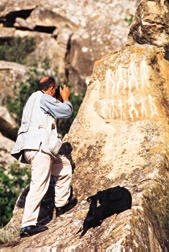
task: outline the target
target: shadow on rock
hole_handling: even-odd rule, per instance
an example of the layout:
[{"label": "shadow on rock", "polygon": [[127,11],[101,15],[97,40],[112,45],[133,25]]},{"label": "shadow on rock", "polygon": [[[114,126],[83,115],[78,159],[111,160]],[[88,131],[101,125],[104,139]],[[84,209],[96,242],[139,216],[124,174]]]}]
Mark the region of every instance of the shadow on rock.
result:
[{"label": "shadow on rock", "polygon": [[89,210],[84,221],[83,226],[77,233],[81,232],[80,237],[82,237],[88,230],[88,229],[96,227],[100,225],[104,219],[116,213],[117,214],[131,208],[132,203],[132,199],[131,194],[126,188],[118,186],[115,187],[106,189],[107,190],[100,191],[96,194],[87,198],[87,201],[91,203],[90,204]]},{"label": "shadow on rock", "polygon": [[75,167],[75,163],[72,158],[72,155],[71,154],[73,149],[71,144],[68,142],[64,142],[61,147],[59,151],[60,156],[61,155],[65,155],[68,160],[69,160],[72,167],[72,171],[74,172]]}]

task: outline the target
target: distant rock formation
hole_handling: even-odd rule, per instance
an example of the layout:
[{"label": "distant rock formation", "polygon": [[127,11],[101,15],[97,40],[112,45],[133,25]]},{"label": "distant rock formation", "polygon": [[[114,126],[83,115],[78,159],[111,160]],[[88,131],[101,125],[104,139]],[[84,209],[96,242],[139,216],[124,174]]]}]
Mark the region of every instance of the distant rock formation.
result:
[{"label": "distant rock formation", "polygon": [[18,84],[22,81],[26,81],[28,78],[28,73],[27,75],[28,69],[26,68],[27,67],[20,64],[14,63],[15,62],[0,61],[0,92],[0,105],[4,105],[5,101],[5,100],[7,97],[8,96],[14,97],[16,93],[16,91]]},{"label": "distant rock formation", "polygon": [[0,106],[0,146],[0,166],[4,167],[6,170],[7,171],[10,165],[13,161],[13,159],[11,155],[10,154],[12,147],[13,149],[14,142],[16,138],[17,133],[16,124],[14,120],[10,115],[8,111],[5,107]]},{"label": "distant rock formation", "polygon": [[62,75],[66,81],[73,84],[76,89],[83,89],[86,84],[87,79],[91,76],[93,68],[94,62],[113,50],[120,49],[125,45],[129,28],[129,21],[134,14],[136,7],[137,0],[115,1],[104,0],[94,1],[81,1],[75,0],[68,2],[65,0],[60,1],[38,0],[29,2],[22,0],[11,2],[9,7],[8,0],[2,0],[0,4],[0,43],[7,41],[16,36],[34,38],[36,41],[36,49],[29,57],[29,64],[37,64],[41,68],[47,57],[49,61],[49,68],[55,71],[57,67],[58,73]]},{"label": "distant rock formation", "polygon": [[[68,134],[64,140],[70,142],[73,148],[72,156],[76,166],[73,177],[73,187],[79,201],[75,208],[58,218],[53,215],[53,220],[48,224],[49,230],[35,236],[18,240],[18,230],[23,210],[16,206],[14,210],[14,216],[5,228],[15,233],[18,244],[12,247],[13,252],[28,249],[32,251],[53,250],[78,251],[82,250],[113,251],[168,251],[169,247],[168,239],[169,235],[168,223],[169,181],[169,111],[169,62],[166,58],[163,46],[159,47],[150,42],[139,44],[133,40],[133,45],[127,45],[124,49],[112,52],[95,63],[91,81],[88,86],[84,100]],[[104,219],[100,226],[91,228],[80,238],[78,231],[82,227],[89,208],[88,197],[94,195],[98,192],[114,186],[125,187],[131,193],[132,201],[132,208]],[[159,6],[164,7],[168,13],[168,1],[161,1]],[[11,247],[7,248],[3,247],[2,252],[10,251]],[[156,1],[142,1],[148,4]],[[146,10],[151,12],[151,8]]]},{"label": "distant rock formation", "polygon": [[11,155],[10,154],[12,147],[13,149],[14,143],[12,140],[5,137],[1,134],[0,135],[0,165],[1,167],[5,167],[5,168],[7,172],[10,166],[13,162],[14,161]]}]

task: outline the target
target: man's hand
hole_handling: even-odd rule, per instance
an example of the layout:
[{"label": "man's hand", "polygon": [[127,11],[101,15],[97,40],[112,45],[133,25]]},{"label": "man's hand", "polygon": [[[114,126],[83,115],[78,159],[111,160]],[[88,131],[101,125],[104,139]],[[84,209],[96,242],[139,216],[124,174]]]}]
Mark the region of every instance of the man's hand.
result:
[{"label": "man's hand", "polygon": [[69,88],[65,85],[62,87],[60,87],[60,94],[62,98],[63,101],[69,101],[70,92]]}]

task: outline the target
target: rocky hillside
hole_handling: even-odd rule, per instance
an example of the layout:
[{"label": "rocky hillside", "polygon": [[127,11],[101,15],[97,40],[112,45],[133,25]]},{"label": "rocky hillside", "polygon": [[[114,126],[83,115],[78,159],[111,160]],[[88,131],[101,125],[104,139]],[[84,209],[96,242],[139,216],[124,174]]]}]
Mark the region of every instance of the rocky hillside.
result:
[{"label": "rocky hillside", "polygon": [[[8,247],[1,247],[1,252],[12,251],[42,251],[71,250],[80,251],[84,250],[109,251],[168,251],[169,247],[168,210],[169,192],[169,121],[168,117],[169,101],[169,63],[167,55],[168,42],[166,38],[169,34],[168,29],[169,19],[169,1],[149,1],[144,0],[136,11],[136,15],[131,27],[127,44],[124,48],[112,52],[95,62],[92,76],[84,100],[69,132],[64,140],[70,142],[73,148],[72,156],[76,166],[74,171],[73,182],[74,192],[78,198],[78,203],[74,209],[60,217],[56,218],[54,212],[52,221],[47,224],[50,229],[43,233],[29,238],[19,239],[18,234],[24,202],[25,194],[20,199],[21,204],[15,206],[13,217],[5,228],[5,230],[15,235],[15,242]],[[92,225],[88,227],[85,234],[81,237],[79,231],[83,226],[90,205],[87,201],[87,197],[95,195],[96,193],[115,186],[125,187],[131,193],[132,201],[132,208],[104,219],[98,226]],[[49,187],[48,197],[52,197],[52,191]]]},{"label": "rocky hillside", "polygon": [[[5,101],[7,96],[15,97],[17,92],[18,85],[21,81],[25,82],[29,79],[32,68],[36,71],[43,72],[47,68],[46,73],[61,76],[62,80],[73,84],[75,92],[84,89],[89,81],[92,73],[94,62],[99,59],[104,55],[116,49],[123,48],[127,40],[127,35],[129,31],[129,26],[131,19],[135,12],[137,1],[133,1],[129,0],[125,1],[89,1],[70,1],[68,4],[67,1],[51,1],[47,0],[25,1],[20,0],[8,2],[7,0],[0,1],[0,45],[8,44],[18,37],[22,39],[26,38],[35,40],[35,47],[33,51],[26,56],[24,65],[19,62],[0,61],[0,107],[0,132],[5,136],[13,140],[15,139],[17,125],[9,117],[8,111],[4,115],[4,109]],[[10,155],[7,151],[4,160],[9,160],[8,165],[11,159]],[[12,150],[13,143],[10,143]],[[23,50],[19,50],[21,55]],[[15,49],[11,52],[15,53]],[[6,151],[3,148],[2,152]]]},{"label": "rocky hillside", "polygon": [[43,71],[45,63],[49,73],[62,75],[64,80],[73,84],[75,90],[80,90],[86,88],[87,78],[90,78],[95,60],[117,48],[119,49],[125,45],[129,28],[129,24],[128,20],[134,15],[137,1],[120,1],[116,1],[112,3],[109,1],[70,1],[69,5],[66,1],[10,1],[2,0],[0,3],[0,46],[9,43],[18,37],[22,39],[27,38],[35,40],[36,45],[34,51],[29,54],[24,65],[18,62],[4,61],[0,60],[0,133],[1,150],[0,153],[0,163],[7,171],[13,160],[10,153],[12,148],[16,134],[16,123],[12,119],[4,105],[7,96],[15,97],[17,90],[18,84],[22,81],[26,82],[29,78],[29,74],[33,65],[37,71]]}]

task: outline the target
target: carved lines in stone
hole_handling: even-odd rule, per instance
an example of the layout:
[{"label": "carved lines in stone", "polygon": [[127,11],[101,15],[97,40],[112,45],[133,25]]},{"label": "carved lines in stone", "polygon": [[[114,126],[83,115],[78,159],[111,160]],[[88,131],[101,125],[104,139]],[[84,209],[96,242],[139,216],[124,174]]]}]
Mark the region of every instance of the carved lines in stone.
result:
[{"label": "carved lines in stone", "polygon": [[154,115],[158,115],[157,110],[155,103],[155,99],[149,93],[148,95],[144,94],[140,95],[141,91],[145,89],[151,87],[148,80],[149,74],[148,68],[145,61],[143,60],[140,65],[139,70],[136,66],[134,62],[131,62],[127,70],[120,65],[119,65],[118,69],[113,73],[109,68],[106,72],[105,81],[105,99],[100,101],[101,111],[101,115],[105,118],[110,119],[114,119],[119,118],[124,120],[130,118],[131,120],[149,117],[147,116],[153,117]]}]

